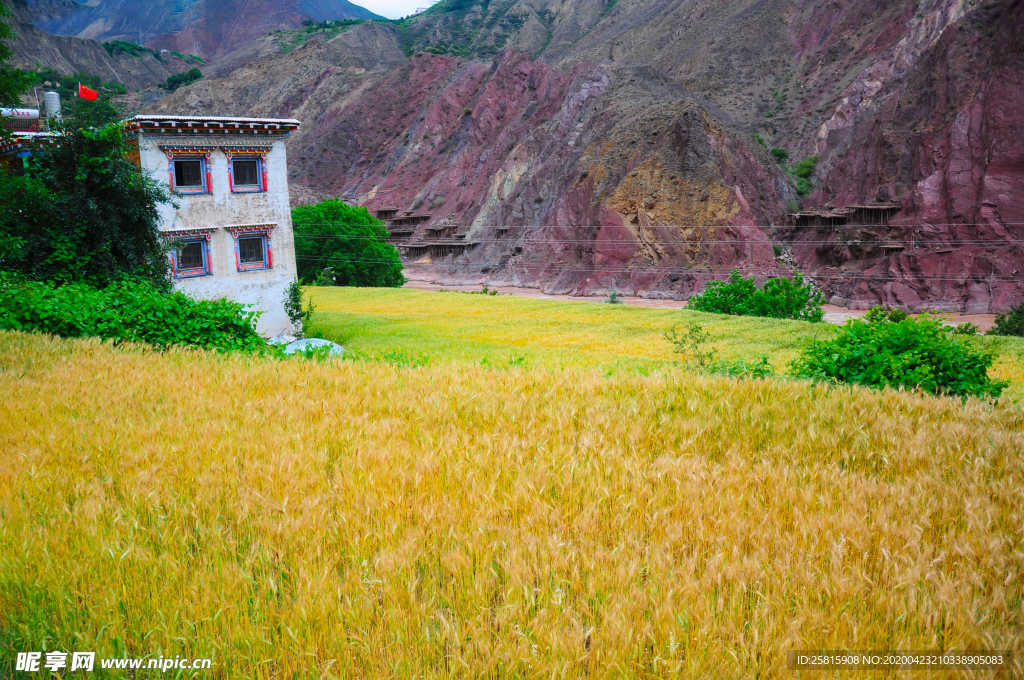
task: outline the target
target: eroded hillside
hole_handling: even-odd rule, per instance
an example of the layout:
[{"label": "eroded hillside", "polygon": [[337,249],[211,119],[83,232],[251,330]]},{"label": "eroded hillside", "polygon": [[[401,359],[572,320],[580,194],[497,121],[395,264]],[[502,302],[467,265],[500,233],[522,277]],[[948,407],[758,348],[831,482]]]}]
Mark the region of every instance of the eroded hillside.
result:
[{"label": "eroded hillside", "polygon": [[141,2],[134,0],[99,0],[81,4],[59,0],[33,0],[30,10],[37,15],[32,21],[48,32],[105,41],[114,39],[136,41],[150,46],[210,57],[224,54],[243,47],[256,38],[278,29],[293,29],[308,21],[381,18],[362,7],[343,0],[148,0]]},{"label": "eroded hillside", "polygon": [[[862,307],[876,302],[994,312],[1023,301],[1020,208],[1024,184],[1020,127],[1021,3],[1012,0],[831,3],[777,0],[536,1],[507,3],[450,0],[412,21],[360,25],[285,51],[275,37],[264,37],[218,63],[212,76],[159,102],[157,111],[297,116],[305,124],[289,143],[294,198],[300,203],[338,194],[353,202],[427,212],[433,217],[408,240],[413,245],[465,242],[469,248],[412,248],[411,266],[440,281],[515,281],[560,292],[623,292],[686,297],[704,281],[736,267],[762,276],[801,268],[839,302]],[[769,151],[770,147],[786,148],[792,161],[819,155],[802,208],[822,210],[881,201],[898,205],[891,225],[790,228],[786,214],[802,201]]]}]

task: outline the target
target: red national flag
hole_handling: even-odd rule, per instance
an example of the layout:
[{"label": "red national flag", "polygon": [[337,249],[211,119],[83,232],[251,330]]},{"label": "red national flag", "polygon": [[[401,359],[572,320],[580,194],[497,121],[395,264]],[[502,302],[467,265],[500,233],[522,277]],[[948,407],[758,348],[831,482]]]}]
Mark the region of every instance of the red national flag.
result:
[{"label": "red national flag", "polygon": [[78,96],[83,99],[96,101],[98,99],[99,93],[79,83],[78,86]]}]

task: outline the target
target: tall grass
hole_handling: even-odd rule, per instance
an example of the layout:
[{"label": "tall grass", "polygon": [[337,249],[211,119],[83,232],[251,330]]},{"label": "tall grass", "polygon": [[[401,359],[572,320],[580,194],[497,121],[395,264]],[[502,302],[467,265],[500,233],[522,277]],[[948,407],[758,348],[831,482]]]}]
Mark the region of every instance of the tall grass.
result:
[{"label": "tall grass", "polygon": [[703,378],[670,371],[652,376],[573,369],[493,370],[465,363],[439,363],[412,370],[374,362],[286,362],[179,350],[163,353],[9,333],[0,334],[0,656],[9,665],[16,651],[66,649],[115,654],[214,657],[213,677],[252,678],[519,677],[526,678],[785,677],[785,650],[797,648],[906,649],[1023,649],[1024,416],[1017,406],[791,382]]}]

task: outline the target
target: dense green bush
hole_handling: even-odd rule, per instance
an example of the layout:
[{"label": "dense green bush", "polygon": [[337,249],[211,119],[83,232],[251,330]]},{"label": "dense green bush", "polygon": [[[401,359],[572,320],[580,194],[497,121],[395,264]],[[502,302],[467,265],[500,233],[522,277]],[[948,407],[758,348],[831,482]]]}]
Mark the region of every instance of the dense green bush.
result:
[{"label": "dense green bush", "polygon": [[[365,207],[353,207],[337,199],[330,199],[315,205],[299,207],[292,210],[297,266],[300,280],[307,285],[316,283],[330,285],[372,287],[399,287],[405,283],[402,262],[394,246],[386,242],[387,232],[384,223],[372,216]],[[329,278],[318,276],[326,269],[333,269]]]},{"label": "dense green bush", "polygon": [[810,181],[816,165],[819,159],[819,155],[814,155],[786,167],[785,171],[793,187],[802,198],[808,195],[814,190],[816,185]]},{"label": "dense green bush", "polygon": [[728,282],[712,281],[707,284],[703,292],[690,298],[689,308],[705,312],[795,319],[816,322],[821,321],[823,316],[822,308],[823,296],[809,284],[805,284],[802,274],[797,273],[792,281],[782,277],[769,279],[761,289],[757,288],[753,278],[743,278],[737,270],[732,270]]},{"label": "dense green bush", "polygon": [[160,84],[160,88],[170,91],[174,91],[180,87],[190,84],[202,78],[204,74],[197,68],[193,67],[187,71],[169,76],[164,83]]},{"label": "dense green bush", "polygon": [[996,315],[994,328],[989,331],[988,334],[995,335],[1024,337],[1024,306],[1023,304],[1010,312]]},{"label": "dense green bush", "polygon": [[790,158],[787,150],[780,148],[772,148],[771,153],[780,164],[785,163]]},{"label": "dense green bush", "polygon": [[110,40],[112,41],[103,42],[102,45],[110,56],[116,56],[120,54],[126,54],[138,58],[145,54],[149,54],[158,60],[162,60],[159,50],[146,47],[132,42],[119,40]]},{"label": "dense green bush", "polygon": [[845,323],[833,340],[813,342],[791,365],[790,374],[798,378],[859,384],[873,387],[916,388],[934,394],[987,397],[997,397],[1009,383],[994,381],[987,374],[995,358],[993,352],[977,349],[969,337],[947,332],[939,320],[925,316],[890,320],[889,314],[879,308],[879,312]]},{"label": "dense green bush", "polygon": [[97,337],[118,342],[144,342],[161,348],[178,345],[224,350],[257,351],[267,349],[267,342],[254,330],[259,312],[248,311],[241,305],[224,299],[212,301],[196,300],[180,292],[166,292],[144,282],[121,282],[101,290],[81,283],[57,287],[39,282],[20,282],[0,278],[0,329],[42,332],[64,337]]}]

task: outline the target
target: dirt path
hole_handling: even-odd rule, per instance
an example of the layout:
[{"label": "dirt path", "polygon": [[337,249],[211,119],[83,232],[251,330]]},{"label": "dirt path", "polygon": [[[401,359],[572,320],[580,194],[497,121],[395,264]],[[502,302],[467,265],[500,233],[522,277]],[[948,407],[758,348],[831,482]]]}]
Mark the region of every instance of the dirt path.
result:
[{"label": "dirt path", "polygon": [[[542,299],[597,303],[603,302],[605,298],[546,294],[537,289],[506,286],[493,288],[500,294]],[[623,304],[655,308],[681,309],[687,305],[686,301],[652,299],[622,296]],[[823,308],[825,321],[836,324],[841,324],[851,318],[859,317],[865,314],[865,310],[852,310],[826,304]],[[481,286],[440,285],[420,280],[410,280],[405,284],[405,288],[431,292],[442,290],[463,291],[479,291]],[[974,315],[951,314],[948,323],[952,325],[968,322],[976,324],[983,330],[989,330],[994,324],[995,315],[988,314]]]}]

